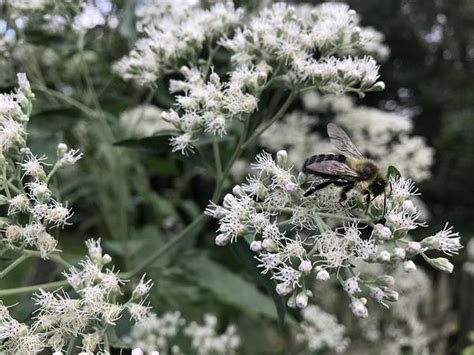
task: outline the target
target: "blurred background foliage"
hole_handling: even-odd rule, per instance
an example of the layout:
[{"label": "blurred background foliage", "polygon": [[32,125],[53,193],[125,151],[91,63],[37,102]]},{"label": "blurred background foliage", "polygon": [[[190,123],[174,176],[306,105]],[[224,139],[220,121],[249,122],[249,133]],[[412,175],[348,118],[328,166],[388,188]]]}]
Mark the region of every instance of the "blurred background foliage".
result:
[{"label": "blurred background foliage", "polygon": [[[30,143],[37,152],[54,155],[57,141],[66,141],[71,147],[80,147],[85,157],[70,175],[61,177],[61,193],[74,209],[74,227],[61,234],[61,248],[73,260],[83,254],[82,241],[92,235],[102,237],[107,251],[115,255],[119,268],[129,270],[183,228],[203,210],[211,196],[214,180],[205,169],[203,157],[212,154],[211,147],[203,144],[195,155],[185,158],[170,152],[166,137],[157,137],[133,149],[133,141],[117,146],[117,142],[130,138],[119,122],[120,115],[126,109],[142,103],[168,108],[172,102],[165,85],[158,84],[156,88],[138,89],[111,73],[110,66],[126,53],[136,37],[133,9],[136,1],[116,1],[111,3],[119,17],[113,26],[99,26],[81,34],[67,28],[60,33],[49,31],[40,15],[32,14],[26,28],[6,17],[0,26],[18,33],[10,53],[2,52],[0,60],[11,67],[1,73],[2,92],[13,88],[15,72],[25,71],[33,84],[37,99],[31,123]],[[391,51],[389,58],[381,64],[381,79],[387,84],[384,91],[367,95],[360,103],[413,117],[416,134],[426,137],[428,144],[436,149],[433,177],[420,185],[424,201],[430,208],[432,230],[441,229],[435,222],[449,220],[467,241],[474,231],[474,181],[472,175],[474,161],[474,2],[467,0],[348,0],[349,5],[361,15],[363,25],[371,26],[382,32]],[[265,292],[256,275],[242,269],[237,247],[220,249],[213,245],[214,224],[207,222],[202,224],[180,246],[160,256],[148,271],[155,283],[152,301],[157,310],[179,309],[186,314],[198,316],[207,310],[220,314],[223,323],[237,322],[245,340],[243,353],[284,353],[286,334],[276,327],[269,327],[278,319],[272,300]],[[459,331],[448,340],[447,348],[455,354],[466,344],[468,332],[474,328],[474,307],[471,295],[473,278],[462,274],[459,266],[453,277],[435,283],[449,283],[447,289],[455,303],[446,306],[461,316]],[[12,287],[26,283],[39,283],[54,279],[58,275],[41,260],[40,265],[24,264],[20,273],[1,281],[0,286]],[[255,338],[263,336],[275,346],[272,350],[262,349],[264,343]],[[458,266],[466,259],[462,253],[457,259]],[[261,332],[253,332],[257,318]],[[12,304],[19,299],[12,297],[4,301]],[[254,1],[242,1],[249,7],[254,6]],[[28,315],[27,308],[16,313]],[[225,72],[225,66],[216,70]]]}]

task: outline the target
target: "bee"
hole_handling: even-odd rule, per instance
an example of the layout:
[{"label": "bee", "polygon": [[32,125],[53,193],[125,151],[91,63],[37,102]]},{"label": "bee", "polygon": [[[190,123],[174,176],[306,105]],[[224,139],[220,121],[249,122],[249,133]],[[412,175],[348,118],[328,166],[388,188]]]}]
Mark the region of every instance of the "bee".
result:
[{"label": "bee", "polygon": [[[341,203],[347,199],[347,193],[354,188],[366,196],[366,213],[371,201],[383,193],[385,197],[385,191],[387,186],[387,182],[376,162],[363,156],[351,140],[344,130],[335,124],[329,123],[327,127],[327,131],[331,142],[334,146],[341,154],[320,154],[314,155],[306,159],[303,166],[303,172],[309,174],[323,178],[325,180],[304,193],[305,197],[312,195],[317,191],[326,187],[332,184],[341,187],[340,198]],[[384,199],[384,215],[385,211],[386,199]]]}]

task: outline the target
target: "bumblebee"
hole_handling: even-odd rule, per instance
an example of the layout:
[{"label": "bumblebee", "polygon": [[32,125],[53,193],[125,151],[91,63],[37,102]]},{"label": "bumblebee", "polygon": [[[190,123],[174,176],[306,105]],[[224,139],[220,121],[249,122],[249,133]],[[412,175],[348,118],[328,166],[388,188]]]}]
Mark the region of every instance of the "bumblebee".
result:
[{"label": "bumblebee", "polygon": [[378,196],[385,193],[387,182],[380,168],[374,161],[363,156],[353,143],[345,131],[334,123],[328,123],[327,130],[331,142],[341,154],[320,154],[314,155],[306,159],[303,166],[303,173],[310,174],[322,178],[324,181],[313,187],[304,194],[304,196],[309,196],[322,189],[332,184],[342,187],[340,194],[340,202],[347,200],[347,193],[353,189],[360,191],[365,196],[368,210],[370,202]]}]

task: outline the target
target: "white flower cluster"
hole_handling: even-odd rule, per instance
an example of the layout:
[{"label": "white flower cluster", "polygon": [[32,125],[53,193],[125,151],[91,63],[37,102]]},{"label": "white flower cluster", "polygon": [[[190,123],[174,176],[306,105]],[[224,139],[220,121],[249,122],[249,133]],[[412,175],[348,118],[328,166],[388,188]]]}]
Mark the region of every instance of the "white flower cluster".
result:
[{"label": "white flower cluster", "polygon": [[[313,8],[309,18],[294,7],[279,3],[243,18],[243,10],[234,8],[231,3],[213,5],[209,10],[198,9],[193,3],[180,8],[165,2],[161,5],[153,5],[151,12],[160,15],[153,19],[148,14],[142,13],[144,37],[139,40],[132,51],[115,65],[115,69],[125,80],[133,80],[141,85],[150,84],[167,74],[179,72],[185,79],[179,80],[170,80],[169,89],[176,99],[176,109],[163,113],[162,118],[171,123],[178,129],[179,135],[170,139],[173,150],[185,153],[192,148],[192,143],[198,139],[200,134],[225,135],[229,124],[234,118],[249,120],[249,116],[258,110],[263,91],[272,85],[289,89],[295,94],[300,90],[312,86],[323,92],[337,93],[356,92],[361,95],[365,92],[383,89],[384,84],[378,81],[378,65],[372,57],[365,56],[361,58],[342,56],[348,54],[370,55],[369,46],[377,46],[375,37],[370,40],[358,26],[358,19],[354,11],[341,4],[327,4]],[[215,53],[221,46],[231,52],[231,70],[225,75],[215,73],[212,68]]]},{"label": "white flower cluster", "polygon": [[192,149],[193,135],[203,131],[208,134],[221,136],[225,134],[227,125],[234,118],[243,119],[258,109],[259,96],[266,82],[269,68],[262,66],[258,66],[251,69],[243,67],[231,72],[229,82],[223,83],[216,73],[211,74],[207,83],[198,69],[180,68],[186,80],[171,80],[170,85],[170,91],[174,93],[183,92],[183,96],[177,96],[177,106],[181,114],[173,110],[164,113],[160,116],[166,121],[174,125],[182,134],[176,137],[171,138],[171,143],[173,150],[185,153],[187,149]]},{"label": "white flower cluster", "polygon": [[[178,70],[183,63],[195,63],[206,42],[214,42],[224,34],[230,33],[241,20],[243,15],[242,9],[235,9],[232,2],[220,3],[215,4],[208,10],[197,8],[180,3],[181,7],[178,11],[176,6],[170,6],[168,1],[162,2],[155,2],[151,8],[159,7],[151,11],[162,15],[158,17],[153,17],[152,23],[149,16],[142,16],[145,22],[138,24],[139,28],[143,27],[144,37],[138,40],[130,53],[114,65],[115,71],[127,80],[132,80],[141,85],[148,85],[153,83],[157,78],[166,73]],[[149,12],[148,8],[142,12]]]},{"label": "white flower cluster", "polygon": [[[0,169],[3,173],[0,179],[0,197],[4,204],[8,205],[8,218],[2,219],[0,243],[8,248],[23,248],[27,246],[33,246],[40,251],[42,257],[44,258],[56,248],[57,240],[48,232],[48,228],[60,228],[67,224],[72,214],[71,210],[55,199],[48,184],[55,171],[59,168],[74,165],[83,155],[77,150],[69,150],[65,144],[58,145],[57,160],[48,175],[46,171],[46,156],[39,157],[33,154],[26,144],[26,127],[31,109],[34,96],[31,90],[29,82],[24,74],[18,74],[19,88],[16,93],[0,95]],[[29,216],[27,224],[21,224],[22,216]]]},{"label": "white flower cluster", "polygon": [[365,278],[352,267],[358,261],[388,265],[394,268],[400,266],[408,273],[417,268],[411,259],[419,254],[434,267],[443,271],[452,272],[453,266],[446,258],[429,258],[425,253],[430,250],[440,250],[449,255],[458,251],[461,247],[458,234],[446,227],[435,235],[418,242],[410,240],[407,233],[423,224],[418,220],[420,213],[410,198],[416,194],[413,182],[403,178],[390,178],[391,192],[387,191],[386,214],[382,220],[384,197],[378,196],[364,215],[365,205],[361,194],[355,190],[346,202],[339,202],[338,189],[324,190],[311,197],[304,197],[306,178],[303,173],[296,176],[288,165],[287,152],[279,151],[275,161],[269,153],[259,154],[253,167],[257,174],[248,177],[248,183],[234,187],[233,193],[225,196],[222,206],[211,204],[205,212],[219,220],[218,234],[215,240],[217,245],[225,245],[241,236],[249,241],[251,250],[255,253],[263,274],[269,273],[276,282],[276,293],[287,297],[289,307],[306,308],[311,293],[308,288],[310,281],[325,281],[335,275],[350,298],[352,312],[359,317],[367,317],[366,296],[384,305],[398,300],[398,294],[393,288],[393,280]]},{"label": "white flower cluster", "polygon": [[297,340],[306,344],[306,345],[311,352],[327,349],[332,349],[339,353],[343,353],[346,349],[349,343],[349,339],[344,337],[346,330],[344,325],[339,324],[336,317],[324,311],[316,305],[310,305],[302,311],[303,319],[297,331]]},{"label": "white flower cluster", "polygon": [[[229,325],[221,335],[217,331],[217,317],[211,314],[205,314],[203,323],[192,322],[188,323],[182,317],[180,311],[164,313],[161,317],[152,314],[133,326],[130,333],[124,340],[128,344],[150,353],[157,350],[163,355],[170,354],[176,355],[181,354],[190,353],[202,355],[217,355],[223,354],[230,355],[235,354],[240,345],[240,338],[237,333],[235,326]],[[176,344],[178,338],[184,336],[188,344],[185,344],[180,347]]]},{"label": "white flower cluster", "polygon": [[248,25],[238,29],[233,37],[221,40],[220,44],[232,52],[232,61],[238,65],[253,66],[265,61],[279,74],[284,74],[289,87],[299,83],[314,85],[322,92],[339,93],[350,91],[362,93],[366,91],[383,89],[383,83],[377,83],[378,75],[378,66],[372,57],[344,57],[345,54],[370,54],[366,49],[380,44],[367,44],[379,38],[359,35],[364,32],[358,25],[358,19],[355,12],[346,5],[338,3],[328,3],[313,7],[306,6],[300,11],[295,7],[282,3],[276,3],[272,7],[263,9],[256,15],[250,17]]},{"label": "white flower cluster", "polygon": [[412,135],[413,123],[410,119],[393,113],[389,113],[378,109],[361,106],[356,107],[348,97],[320,96],[313,91],[303,96],[305,107],[316,114],[293,112],[289,114],[281,121],[274,124],[261,136],[260,141],[263,147],[275,152],[282,148],[287,149],[292,157],[292,163],[301,166],[306,158],[316,153],[328,153],[334,150],[328,139],[313,130],[327,114],[334,114],[334,121],[349,132],[354,143],[363,154],[378,162],[383,170],[391,165],[396,166],[404,176],[409,176],[416,181],[425,180],[431,176],[430,169],[433,163],[434,150],[427,146],[423,137]]},{"label": "white flower cluster", "polygon": [[97,349],[104,350],[104,340],[107,327],[114,324],[127,310],[133,320],[137,321],[147,316],[149,309],[144,303],[152,284],[143,277],[133,291],[129,300],[123,304],[117,302],[117,297],[122,294],[121,289],[125,283],[113,269],[103,269],[105,265],[111,262],[111,257],[107,254],[102,254],[100,240],[89,239],[86,243],[89,255],[76,266],[71,268],[64,274],[69,284],[74,290],[78,298],[73,298],[64,289],[53,293],[41,290],[33,297],[38,308],[30,326],[18,322],[10,316],[6,307],[2,306],[0,322],[0,338],[2,342],[0,349],[1,353],[16,354],[36,354],[47,348],[54,350],[54,355],[60,355],[71,339],[82,337],[81,355],[94,355]]}]

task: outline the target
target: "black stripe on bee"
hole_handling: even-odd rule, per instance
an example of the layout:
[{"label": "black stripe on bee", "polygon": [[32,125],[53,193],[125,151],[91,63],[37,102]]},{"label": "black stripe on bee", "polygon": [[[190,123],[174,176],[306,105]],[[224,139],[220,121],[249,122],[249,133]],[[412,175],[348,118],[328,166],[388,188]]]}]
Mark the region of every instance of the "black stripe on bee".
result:
[{"label": "black stripe on bee", "polygon": [[310,157],[305,160],[303,167],[303,171],[306,173],[313,173],[305,168],[314,163],[326,161],[333,161],[331,160],[337,161],[343,163],[346,161],[346,157],[344,155],[338,154],[318,154]]}]

